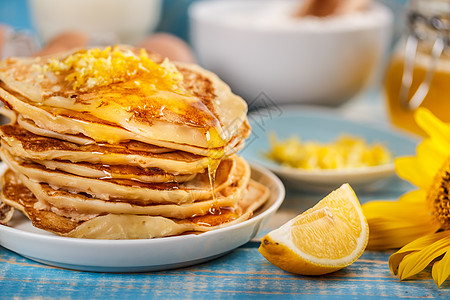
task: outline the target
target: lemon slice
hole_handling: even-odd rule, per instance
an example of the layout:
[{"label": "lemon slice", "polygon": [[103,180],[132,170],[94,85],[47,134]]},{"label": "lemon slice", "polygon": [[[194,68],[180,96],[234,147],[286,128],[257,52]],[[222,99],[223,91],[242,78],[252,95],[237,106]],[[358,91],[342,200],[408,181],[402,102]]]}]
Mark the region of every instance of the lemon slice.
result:
[{"label": "lemon slice", "polygon": [[364,251],[368,241],[369,231],[368,225],[361,209],[360,203],[350,185],[345,184],[331,193],[310,209],[286,223],[279,228],[268,233],[262,240],[259,251],[266,259],[276,266],[286,271],[303,275],[320,275],[336,271],[350,265],[358,259]]}]

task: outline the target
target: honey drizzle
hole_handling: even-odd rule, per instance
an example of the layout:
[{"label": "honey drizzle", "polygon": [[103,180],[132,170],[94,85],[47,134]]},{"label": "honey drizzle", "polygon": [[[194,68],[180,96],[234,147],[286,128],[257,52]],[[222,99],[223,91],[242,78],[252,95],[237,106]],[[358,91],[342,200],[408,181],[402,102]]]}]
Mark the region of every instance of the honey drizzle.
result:
[{"label": "honey drizzle", "polygon": [[209,227],[221,225],[235,220],[240,217],[239,213],[235,208],[231,207],[222,207],[221,209],[217,208],[212,208],[207,214],[198,216],[193,216],[187,219],[188,221],[196,224],[201,226],[205,226]]},{"label": "honey drizzle", "polygon": [[216,128],[212,127],[207,131],[206,135],[209,146],[207,155],[208,159],[208,175],[211,189],[213,197],[213,205],[209,213],[220,214],[220,208],[217,201],[215,185],[216,176],[216,172],[224,155],[224,146],[217,146],[220,145],[224,145],[223,140],[220,136]]},{"label": "honey drizzle", "polygon": [[208,174],[210,185],[212,191],[214,203],[218,202],[217,201],[215,189],[215,182],[216,172],[221,160],[220,159],[210,158],[209,156],[208,161]]},{"label": "honey drizzle", "polygon": [[[49,77],[39,84],[47,89],[55,86],[59,87],[58,91],[52,91],[45,94],[41,105],[57,108],[68,108],[84,115],[88,114],[102,121],[107,120],[111,125],[122,126],[131,120],[139,124],[149,124],[148,120],[162,120],[174,123],[182,123],[192,127],[202,128],[208,128],[220,126],[220,122],[214,114],[214,109],[208,104],[212,99],[197,96],[193,88],[184,84],[184,75],[180,73],[176,66],[167,60],[157,64],[143,49],[140,54],[130,49],[117,47],[109,47],[102,49],[80,50],[64,58],[52,59],[46,63],[32,65]],[[96,140],[102,140],[117,144],[121,138],[107,132],[97,133],[86,130],[88,135]],[[56,83],[50,80],[53,77]]]}]

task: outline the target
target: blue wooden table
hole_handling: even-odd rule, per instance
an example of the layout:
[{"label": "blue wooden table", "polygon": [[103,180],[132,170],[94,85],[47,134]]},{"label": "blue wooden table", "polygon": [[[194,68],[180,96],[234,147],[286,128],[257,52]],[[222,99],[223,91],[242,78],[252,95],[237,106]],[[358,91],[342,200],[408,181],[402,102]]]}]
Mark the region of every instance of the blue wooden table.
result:
[{"label": "blue wooden table", "polygon": [[[305,193],[289,190],[285,201],[277,213],[270,219],[261,233],[252,241],[217,259],[199,265],[178,269],[147,273],[98,273],[67,270],[41,264],[22,257],[0,246],[0,299],[16,299],[41,297],[50,298],[82,299],[95,298],[147,298],[152,297],[183,298],[268,297],[288,297],[292,298],[305,297],[331,299],[337,299],[398,298],[439,298],[450,299],[450,283],[446,282],[440,289],[436,288],[428,268],[411,280],[401,282],[390,273],[387,261],[391,252],[380,252],[366,251],[356,263],[342,270],[325,276],[311,277],[294,275],[281,270],[269,263],[258,251],[261,236],[315,204],[324,194]],[[396,197],[409,188],[408,184],[397,181],[376,192],[364,193],[357,192],[361,202]]]}]

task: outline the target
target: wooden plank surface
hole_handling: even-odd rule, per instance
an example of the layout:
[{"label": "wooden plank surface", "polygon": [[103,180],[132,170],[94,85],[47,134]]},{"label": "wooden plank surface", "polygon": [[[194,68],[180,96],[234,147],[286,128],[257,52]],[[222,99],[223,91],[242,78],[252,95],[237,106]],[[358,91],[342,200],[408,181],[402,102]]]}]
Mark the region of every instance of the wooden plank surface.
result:
[{"label": "wooden plank surface", "polygon": [[21,257],[3,248],[0,248],[0,290],[2,299],[40,297],[76,299],[87,298],[130,298],[143,297],[224,298],[230,296],[312,296],[319,298],[339,298],[352,299],[372,297],[403,298],[448,298],[450,285],[447,283],[439,290],[431,279],[429,269],[412,280],[401,282],[390,274],[387,262],[389,252],[365,252],[357,262],[345,269],[325,276],[311,277],[292,275],[277,268],[265,260],[257,251],[259,243],[251,242],[222,257],[196,266],[173,270],[149,273],[116,274],[84,272],[60,269],[40,264]]},{"label": "wooden plank surface", "polygon": [[[287,273],[270,264],[258,251],[261,236],[299,213],[312,206],[327,192],[306,194],[290,191],[284,203],[278,212],[266,225],[262,232],[254,240],[222,257],[199,265],[180,269],[149,273],[126,273],[116,274],[84,272],[61,269],[41,264],[22,257],[10,251],[0,247],[0,299],[47,297],[52,298],[82,299],[91,298],[146,298],[150,297],[185,298],[266,297],[272,296],[297,298],[302,297],[318,299],[330,299],[405,298],[450,298],[450,282],[445,283],[439,290],[432,280],[429,268],[410,280],[401,282],[391,274],[387,263],[390,252],[378,252],[366,251],[356,263],[340,271],[328,275],[315,277],[299,276]],[[384,199],[401,194],[409,185],[395,180],[391,185],[376,192],[358,193],[361,202],[376,199]]]}]

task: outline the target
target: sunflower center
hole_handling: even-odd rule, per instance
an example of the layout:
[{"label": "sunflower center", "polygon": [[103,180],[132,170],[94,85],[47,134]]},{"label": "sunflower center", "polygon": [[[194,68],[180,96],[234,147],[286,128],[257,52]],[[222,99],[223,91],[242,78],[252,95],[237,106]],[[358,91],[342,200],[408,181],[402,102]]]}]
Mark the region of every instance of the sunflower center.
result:
[{"label": "sunflower center", "polygon": [[427,198],[428,202],[432,207],[432,212],[433,216],[440,224],[442,229],[450,229],[450,202],[449,198],[450,184],[450,157],[443,165],[443,166],[440,170],[436,175],[430,188],[428,192]]}]

